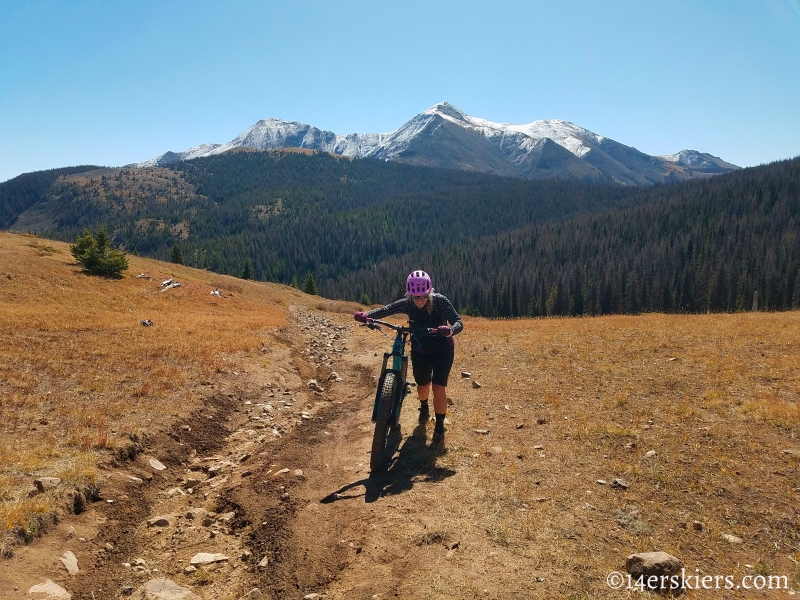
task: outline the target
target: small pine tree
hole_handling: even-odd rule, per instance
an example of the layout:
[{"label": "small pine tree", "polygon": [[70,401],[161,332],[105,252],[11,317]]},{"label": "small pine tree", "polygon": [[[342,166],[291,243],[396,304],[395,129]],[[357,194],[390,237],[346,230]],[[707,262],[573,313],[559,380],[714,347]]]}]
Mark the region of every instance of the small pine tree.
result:
[{"label": "small pine tree", "polygon": [[361,304],[367,306],[371,306],[372,302],[370,296],[365,292],[363,292],[361,300]]},{"label": "small pine tree", "polygon": [[298,289],[299,289],[299,285],[296,274],[295,276],[294,274],[292,277],[291,283],[291,287]]},{"label": "small pine tree", "polygon": [[250,259],[247,259],[244,266],[242,273],[241,278],[247,280],[252,280],[254,276],[253,272],[253,268]]},{"label": "small pine tree", "polygon": [[76,237],[76,243],[70,246],[71,253],[88,274],[118,279],[122,278],[122,272],[128,269],[128,263],[124,252],[116,250],[111,247],[111,241],[105,229],[101,226],[97,230],[94,237],[86,228],[83,234]]},{"label": "small pine tree", "polygon": [[303,286],[303,291],[308,294],[313,295],[318,295],[318,290],[317,285],[314,279],[312,274],[309,272],[305,279]]},{"label": "small pine tree", "polygon": [[172,247],[170,259],[172,263],[183,265],[184,263],[184,259],[180,247],[176,244]]}]

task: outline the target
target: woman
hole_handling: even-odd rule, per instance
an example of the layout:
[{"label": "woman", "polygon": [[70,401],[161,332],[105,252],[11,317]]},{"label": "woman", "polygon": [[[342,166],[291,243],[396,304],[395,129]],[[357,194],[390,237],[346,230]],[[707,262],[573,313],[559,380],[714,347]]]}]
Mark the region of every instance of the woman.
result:
[{"label": "woman", "polygon": [[430,276],[423,271],[417,270],[408,275],[406,286],[407,296],[381,308],[355,313],[355,320],[364,323],[391,315],[401,313],[408,315],[410,328],[428,328],[436,330],[436,336],[412,336],[411,363],[420,401],[419,422],[426,423],[429,419],[429,396],[432,384],[435,416],[435,425],[432,442],[437,445],[444,441],[444,424],[447,408],[446,387],[454,359],[454,336],[463,330],[463,323],[449,300],[443,295],[434,292]]}]

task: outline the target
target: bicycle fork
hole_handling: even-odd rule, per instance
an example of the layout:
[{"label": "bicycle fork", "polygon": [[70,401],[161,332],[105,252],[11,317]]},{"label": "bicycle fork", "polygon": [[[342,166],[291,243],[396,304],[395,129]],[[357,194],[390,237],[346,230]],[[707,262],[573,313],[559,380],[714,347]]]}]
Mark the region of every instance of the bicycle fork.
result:
[{"label": "bicycle fork", "polygon": [[[408,356],[403,353],[405,341],[399,333],[393,345],[392,352],[384,352],[381,374],[378,383],[371,422],[376,422],[379,403],[385,378],[388,373],[395,373],[394,387],[392,391],[392,408],[389,418],[390,427],[395,427],[399,422],[399,417],[404,397],[410,393],[410,389],[406,379],[407,375]],[[392,368],[388,369],[388,361],[392,357]]]}]

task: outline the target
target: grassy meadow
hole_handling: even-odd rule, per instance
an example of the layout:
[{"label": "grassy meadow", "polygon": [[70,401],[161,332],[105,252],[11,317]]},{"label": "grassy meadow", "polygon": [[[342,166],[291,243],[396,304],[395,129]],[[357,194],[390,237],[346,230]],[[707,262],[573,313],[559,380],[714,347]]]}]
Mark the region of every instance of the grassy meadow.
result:
[{"label": "grassy meadow", "polygon": [[[64,243],[0,233],[0,340],[3,349],[0,367],[0,527],[10,530],[36,530],[38,516],[53,509],[46,495],[27,498],[34,477],[59,476],[65,484],[86,485],[96,476],[96,463],[131,441],[130,437],[167,426],[172,419],[197,407],[197,388],[236,369],[237,362],[258,352],[266,332],[286,322],[288,298],[295,292],[129,255],[130,268],[121,281],[108,280],[83,274]],[[183,286],[162,292],[159,283],[173,276]],[[153,321],[150,327],[142,326],[141,320]],[[210,295],[217,288],[222,297]],[[143,272],[151,278],[136,278]]]}]

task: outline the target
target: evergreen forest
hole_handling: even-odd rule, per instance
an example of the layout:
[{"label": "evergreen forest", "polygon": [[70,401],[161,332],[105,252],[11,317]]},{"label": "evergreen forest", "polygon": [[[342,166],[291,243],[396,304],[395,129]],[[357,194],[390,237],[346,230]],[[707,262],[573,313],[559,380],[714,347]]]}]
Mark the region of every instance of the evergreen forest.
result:
[{"label": "evergreen forest", "polygon": [[313,278],[322,297],[386,303],[402,295],[406,273],[419,267],[431,273],[436,289],[449,297],[460,312],[495,317],[749,310],[757,292],[759,308],[770,310],[800,309],[800,157],[703,179],[641,188],[549,180],[529,181],[471,172],[419,167],[367,159],[355,160],[318,153],[242,151],[184,162],[167,169],[100,169],[85,167],[24,175],[0,185],[0,224],[13,227],[14,217],[44,199],[53,202],[52,225],[41,235],[72,242],[85,230],[104,226],[118,247],[168,261],[179,255],[185,264],[231,275],[288,284]]}]

